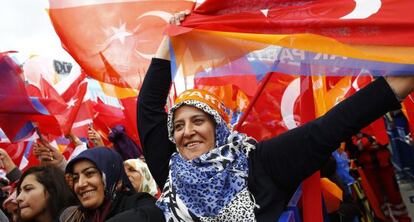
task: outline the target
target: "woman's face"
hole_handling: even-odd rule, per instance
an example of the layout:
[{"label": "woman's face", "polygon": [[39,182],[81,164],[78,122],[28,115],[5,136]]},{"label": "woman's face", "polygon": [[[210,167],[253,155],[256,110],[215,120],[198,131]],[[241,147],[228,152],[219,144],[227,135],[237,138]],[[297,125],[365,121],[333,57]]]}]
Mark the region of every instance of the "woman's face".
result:
[{"label": "woman's face", "polygon": [[173,121],[174,134],[173,135],[177,146],[180,153],[185,159],[190,160],[196,158],[214,148],[215,134],[215,124],[213,120],[210,115],[199,109],[191,106],[184,105],[176,110],[174,113],[174,123]]},{"label": "woman's face", "polygon": [[30,220],[40,218],[47,213],[46,210],[48,199],[48,195],[45,188],[42,184],[38,182],[36,177],[33,173],[24,178],[20,186],[20,193],[16,199],[18,206],[20,210],[20,217],[25,220]]},{"label": "woman's face", "polygon": [[93,163],[87,160],[80,160],[74,164],[73,169],[73,181],[74,191],[76,195],[80,201],[83,207],[90,209],[95,209],[102,205],[104,201],[104,185],[102,176],[100,172]]},{"label": "woman's face", "polygon": [[124,168],[127,175],[134,188],[137,192],[141,192],[142,178],[142,176],[140,172],[130,165],[128,164],[124,164]]}]

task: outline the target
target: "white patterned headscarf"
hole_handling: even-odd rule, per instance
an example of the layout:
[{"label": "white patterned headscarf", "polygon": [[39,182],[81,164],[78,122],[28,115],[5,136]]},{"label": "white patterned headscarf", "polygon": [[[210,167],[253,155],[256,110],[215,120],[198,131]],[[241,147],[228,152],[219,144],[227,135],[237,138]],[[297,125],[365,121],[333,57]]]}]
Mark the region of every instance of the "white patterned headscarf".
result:
[{"label": "white patterned headscarf", "polygon": [[158,199],[157,204],[163,211],[167,221],[230,221],[236,218],[240,221],[255,221],[254,207],[256,206],[248,189],[247,182],[249,166],[248,161],[249,152],[256,148],[256,141],[246,135],[231,130],[228,125],[228,119],[225,106],[213,95],[206,91],[195,89],[185,91],[185,92],[178,97],[174,105],[169,112],[167,122],[169,137],[170,140],[175,143],[173,136],[173,120],[175,110],[185,105],[192,106],[197,108],[212,116],[216,124],[215,133],[215,147],[211,150],[192,160],[186,160],[176,152],[171,156],[169,176],[164,186],[161,197]]},{"label": "white patterned headscarf", "polygon": [[124,160],[124,164],[133,168],[141,174],[141,183],[140,190],[137,192],[145,192],[150,194],[154,197],[158,192],[157,186],[155,181],[151,174],[147,165],[144,161],[138,158],[139,159],[129,159],[125,161]]}]

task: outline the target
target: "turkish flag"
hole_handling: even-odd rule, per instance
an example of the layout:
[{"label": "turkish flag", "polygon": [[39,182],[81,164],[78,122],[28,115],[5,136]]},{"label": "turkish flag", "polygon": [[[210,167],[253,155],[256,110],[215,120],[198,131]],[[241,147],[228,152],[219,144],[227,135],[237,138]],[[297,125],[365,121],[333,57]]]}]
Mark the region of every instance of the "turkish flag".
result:
[{"label": "turkish flag", "polygon": [[27,142],[22,141],[24,142],[12,143],[0,143],[0,147],[4,149],[8,154],[16,165],[19,165],[23,156],[24,150],[25,152],[25,147],[27,143]]},{"label": "turkish flag", "polygon": [[68,101],[76,95],[78,90],[78,86],[84,82],[86,81],[86,74],[82,72],[76,78],[70,82],[69,81],[71,80],[65,79],[62,81],[66,81],[70,83],[67,87],[66,85],[66,90],[64,90],[61,94],[61,96],[64,101]]},{"label": "turkish flag", "polygon": [[362,1],[346,0],[329,1],[325,0],[296,1],[288,0],[262,1],[240,0],[208,0],[201,4],[184,22],[182,26],[206,30],[252,33],[281,34],[311,33],[331,37],[343,42],[357,44],[366,44],[412,46],[414,42],[414,15],[411,11],[414,6],[414,2],[410,0],[373,0],[366,4]]},{"label": "turkish flag", "polygon": [[87,74],[100,81],[109,83],[118,86],[137,89],[140,85],[146,72],[150,60],[154,54],[162,38],[163,31],[173,13],[193,8],[194,2],[181,0],[119,1],[78,1],[49,0],[50,6],[49,14],[56,32],[60,38],[63,46],[72,56]]},{"label": "turkish flag", "polygon": [[280,134],[290,129],[297,127],[300,121],[299,104],[298,102],[300,97],[300,78],[297,76],[281,74],[282,73],[271,73],[267,82],[263,87],[260,95],[256,95],[256,99],[251,101],[252,104],[251,109],[247,115],[239,130],[260,141]]},{"label": "turkish flag", "polygon": [[83,102],[82,102],[80,106],[76,117],[72,126],[72,133],[78,137],[88,138],[88,130],[89,126],[93,121],[93,120],[95,113],[93,107],[95,103],[89,99]]},{"label": "turkish flag", "polygon": [[126,133],[131,139],[133,139],[136,144],[140,145],[140,142],[138,134],[138,130],[136,126],[137,122],[137,110],[136,112],[137,106],[137,97],[127,97],[129,98],[120,99],[120,101],[123,107],[123,109],[125,120],[124,125]]}]

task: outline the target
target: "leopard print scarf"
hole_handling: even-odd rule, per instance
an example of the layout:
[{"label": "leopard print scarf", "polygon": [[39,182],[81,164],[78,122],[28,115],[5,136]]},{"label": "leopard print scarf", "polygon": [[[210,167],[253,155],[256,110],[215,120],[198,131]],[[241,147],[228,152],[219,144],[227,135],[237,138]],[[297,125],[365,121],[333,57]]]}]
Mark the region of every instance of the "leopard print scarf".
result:
[{"label": "leopard print scarf", "polygon": [[255,221],[254,209],[255,205],[250,193],[247,189],[248,165],[248,153],[255,148],[257,142],[244,134],[233,132],[227,138],[227,143],[206,153],[195,159],[189,161],[184,159],[179,153],[174,153],[171,158],[169,176],[157,204],[163,211],[167,221],[232,221],[235,217],[239,221]]}]

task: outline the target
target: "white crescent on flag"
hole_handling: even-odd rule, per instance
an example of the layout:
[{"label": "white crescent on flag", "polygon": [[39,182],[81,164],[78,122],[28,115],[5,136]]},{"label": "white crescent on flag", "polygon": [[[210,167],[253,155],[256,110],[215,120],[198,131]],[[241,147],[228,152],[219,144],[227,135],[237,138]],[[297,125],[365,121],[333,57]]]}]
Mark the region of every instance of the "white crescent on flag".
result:
[{"label": "white crescent on flag", "polygon": [[300,78],[296,78],[289,84],[283,94],[281,101],[281,108],[280,106],[282,118],[286,126],[289,130],[297,127],[296,120],[295,122],[294,115],[294,108],[295,102],[299,96],[300,94]]},{"label": "white crescent on flag", "polygon": [[364,19],[376,13],[380,10],[382,4],[381,0],[354,0],[355,2],[355,7],[352,12],[340,18],[341,19]]},{"label": "white crescent on flag", "polygon": [[140,19],[146,16],[153,16],[158,17],[162,19],[167,23],[169,23],[169,21],[172,16],[172,14],[164,11],[155,10],[153,11],[149,11],[145,13],[144,13],[137,18],[138,19]]},{"label": "white crescent on flag", "polygon": [[[149,11],[140,15],[137,19],[141,19],[145,17],[150,16],[158,17],[167,23],[169,23],[169,21],[172,16],[172,14],[168,12],[157,10],[152,10],[154,11]],[[143,53],[138,50],[135,49],[135,52],[140,56],[146,59],[151,60],[154,55],[155,54],[149,54]]]}]

